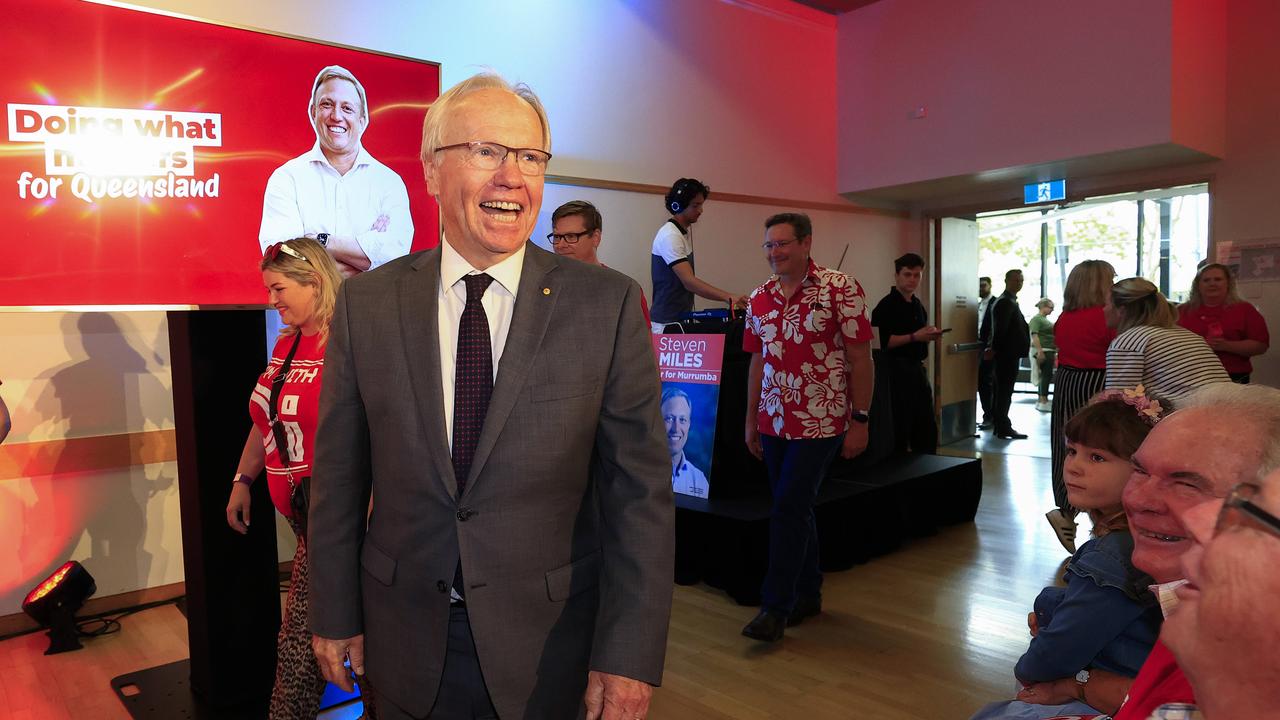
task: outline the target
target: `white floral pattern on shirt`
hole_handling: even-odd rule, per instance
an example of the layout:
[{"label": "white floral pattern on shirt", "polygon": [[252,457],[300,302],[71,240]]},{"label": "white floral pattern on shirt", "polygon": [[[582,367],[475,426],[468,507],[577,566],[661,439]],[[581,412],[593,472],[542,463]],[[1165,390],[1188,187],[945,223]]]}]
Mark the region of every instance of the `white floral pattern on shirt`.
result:
[{"label": "white floral pattern on shirt", "polygon": [[844,343],[868,342],[872,336],[865,296],[859,283],[843,273],[820,267],[810,261],[809,273],[789,302],[782,296],[781,283],[775,276],[754,290],[749,297],[747,331],[744,335],[744,350],[763,353],[764,369],[757,423],[760,432],[788,439],[836,437],[847,429],[848,399]]}]

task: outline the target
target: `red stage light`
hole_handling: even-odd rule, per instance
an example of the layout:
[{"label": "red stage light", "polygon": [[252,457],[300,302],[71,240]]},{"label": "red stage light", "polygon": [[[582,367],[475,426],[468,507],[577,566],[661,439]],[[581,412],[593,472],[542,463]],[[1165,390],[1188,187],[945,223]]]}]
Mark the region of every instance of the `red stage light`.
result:
[{"label": "red stage light", "polygon": [[22,609],[42,626],[49,628],[50,645],[45,654],[53,654],[81,648],[74,614],[96,590],[96,582],[79,562],[69,560],[28,594],[22,605]]},{"label": "red stage light", "polygon": [[24,608],[27,605],[36,601],[45,596],[60,584],[64,578],[77,562],[69,561],[60,568],[52,575],[35,588],[26,598],[23,603]]}]

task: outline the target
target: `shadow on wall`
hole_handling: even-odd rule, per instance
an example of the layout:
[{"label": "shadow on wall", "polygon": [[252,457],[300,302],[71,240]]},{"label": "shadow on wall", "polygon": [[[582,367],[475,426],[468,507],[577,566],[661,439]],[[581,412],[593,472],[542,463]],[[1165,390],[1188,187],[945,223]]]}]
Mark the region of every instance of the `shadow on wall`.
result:
[{"label": "shadow on wall", "polygon": [[[100,596],[145,587],[154,561],[169,564],[168,552],[154,559],[144,546],[148,525],[147,509],[150,498],[175,486],[176,474],[167,463],[139,464],[140,432],[172,427],[170,391],[161,379],[168,376],[167,335],[162,323],[159,337],[143,339],[127,315],[106,313],[71,314],[64,316],[61,327],[69,361],[36,377],[29,397],[18,403],[14,418],[38,436],[57,438],[43,444],[42,454],[29,463],[30,477],[0,485],[0,546],[15,554],[0,563],[0,579],[0,607],[17,607],[26,591],[68,558],[76,556],[96,579]],[[134,342],[150,342],[150,348],[139,352]],[[89,442],[61,442],[87,438]]]}]

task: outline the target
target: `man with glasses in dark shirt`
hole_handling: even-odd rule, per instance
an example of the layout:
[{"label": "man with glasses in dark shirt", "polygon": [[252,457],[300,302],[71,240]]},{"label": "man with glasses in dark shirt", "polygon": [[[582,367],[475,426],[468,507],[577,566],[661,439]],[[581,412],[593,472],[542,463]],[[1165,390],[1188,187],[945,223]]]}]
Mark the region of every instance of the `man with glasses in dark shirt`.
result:
[{"label": "man with glasses in dark shirt", "polygon": [[597,255],[602,235],[602,216],[596,207],[590,202],[575,199],[562,205],[552,213],[552,232],[546,236],[554,252],[562,256],[569,257],[591,264],[602,265]]},{"label": "man with glasses in dark shirt", "polygon": [[930,343],[940,338],[943,331],[927,324],[927,312],[915,293],[920,281],[924,265],[924,258],[914,253],[908,253],[895,260],[895,285],[873,310],[871,324],[879,329],[881,347],[877,369],[886,375],[889,382],[895,453],[934,453],[937,445],[937,430],[932,393],[924,366]]},{"label": "man with glasses in dark shirt", "polygon": [[[574,200],[561,205],[552,214],[552,232],[546,236],[553,251],[562,256],[569,257],[590,264],[606,267],[599,259],[597,253],[602,237],[602,215],[590,201]],[[646,323],[650,322],[650,314],[647,300],[642,291],[640,301]]]}]

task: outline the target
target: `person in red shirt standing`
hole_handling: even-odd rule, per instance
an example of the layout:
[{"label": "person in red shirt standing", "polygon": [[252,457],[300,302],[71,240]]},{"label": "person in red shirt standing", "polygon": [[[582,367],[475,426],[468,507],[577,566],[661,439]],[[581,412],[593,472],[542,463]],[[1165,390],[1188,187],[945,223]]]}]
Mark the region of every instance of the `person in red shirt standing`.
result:
[{"label": "person in red shirt standing", "polygon": [[1226,265],[1212,263],[1201,268],[1195,278],[1188,301],[1179,306],[1179,325],[1202,336],[1221,360],[1233,382],[1249,384],[1252,370],[1251,357],[1263,354],[1269,349],[1269,332],[1265,320],[1252,304],[1241,300],[1236,291],[1235,281]]},{"label": "person in red shirt standing", "polygon": [[[228,523],[235,531],[246,534],[250,520],[250,485],[265,468],[272,503],[294,529],[298,542],[278,645],[277,669],[270,705],[271,720],[316,717],[326,683],[311,648],[311,633],[307,624],[308,569],[305,517],[295,517],[291,501],[292,490],[311,474],[325,346],[342,276],[335,262],[318,241],[302,238],[270,245],[259,265],[270,302],[285,326],[273,350],[271,359],[251,393],[249,409],[253,423],[234,477],[226,513]],[[287,446],[282,453],[275,438],[282,437]],[[271,424],[273,416],[283,431],[275,432]]]},{"label": "person in red shirt standing", "polygon": [[811,260],[812,224],[805,214],[783,213],[768,218],[763,248],[774,276],[750,293],[743,347],[752,355],[748,379],[748,412],[744,438],[751,453],[766,463],[773,497],[770,525],[769,567],[762,589],[762,610],[743,628],[742,635],[767,642],[781,639],[784,629],[820,612],[822,579],[818,561],[818,541],[813,507],[822,480],[837,451],[845,458],[853,458],[866,448],[873,375],[870,344],[872,333],[863,289],[857,281],[840,272],[820,267]]},{"label": "person in red shirt standing", "polygon": [[1078,510],[1069,504],[1063,477],[1066,448],[1064,429],[1069,419],[1105,386],[1106,351],[1117,333],[1106,324],[1103,310],[1116,274],[1112,264],[1101,260],[1085,260],[1072,269],[1064,288],[1063,311],[1055,325],[1055,343],[1058,349],[1057,366],[1053,380],[1054,390],[1051,407],[1051,468],[1053,493],[1056,507],[1045,514],[1060,542],[1069,553],[1075,554],[1076,517]]}]

